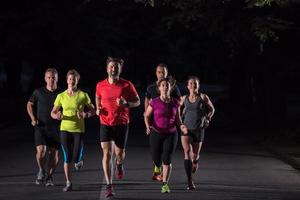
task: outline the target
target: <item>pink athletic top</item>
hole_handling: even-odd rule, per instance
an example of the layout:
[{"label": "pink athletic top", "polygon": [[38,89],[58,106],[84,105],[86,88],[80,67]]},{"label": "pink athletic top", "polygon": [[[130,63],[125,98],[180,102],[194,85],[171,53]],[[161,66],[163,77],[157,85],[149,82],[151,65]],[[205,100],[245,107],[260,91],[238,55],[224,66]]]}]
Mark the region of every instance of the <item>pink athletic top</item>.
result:
[{"label": "pink athletic top", "polygon": [[151,100],[150,105],[153,109],[153,123],[152,125],[155,130],[156,131],[160,133],[170,134],[171,133],[175,133],[176,131],[176,113],[180,104],[178,100],[174,98],[171,98],[171,101],[168,103],[163,102],[160,98],[161,97],[158,97]]}]

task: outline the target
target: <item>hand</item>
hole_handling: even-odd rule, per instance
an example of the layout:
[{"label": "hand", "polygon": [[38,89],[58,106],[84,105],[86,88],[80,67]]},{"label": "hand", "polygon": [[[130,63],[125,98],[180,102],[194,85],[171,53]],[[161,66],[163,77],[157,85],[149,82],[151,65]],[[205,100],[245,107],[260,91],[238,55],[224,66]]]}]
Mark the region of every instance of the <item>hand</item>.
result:
[{"label": "hand", "polygon": [[188,135],[188,127],[187,129],[186,125],[182,124],[181,126],[180,124],[180,129],[182,132],[182,133],[186,135],[187,133]]},{"label": "hand", "polygon": [[149,135],[151,132],[151,127],[146,127],[146,135]]},{"label": "hand", "polygon": [[38,120],[32,120],[31,123],[32,126],[37,126],[38,124]]},{"label": "hand", "polygon": [[205,117],[203,123],[203,128],[207,128],[209,126],[210,122],[209,118],[207,117]]},{"label": "hand", "polygon": [[58,120],[62,120],[62,115],[61,111],[58,111],[56,114],[56,119]]},{"label": "hand", "polygon": [[82,111],[77,111],[77,114],[76,112],[78,119],[83,119],[87,117],[87,113],[83,111],[81,112]]},{"label": "hand", "polygon": [[96,115],[99,116],[100,116],[101,112],[102,114],[103,109],[104,108],[100,107],[96,110]]},{"label": "hand", "polygon": [[128,103],[122,95],[121,97],[116,99],[117,105],[125,107],[129,106],[128,105]]}]

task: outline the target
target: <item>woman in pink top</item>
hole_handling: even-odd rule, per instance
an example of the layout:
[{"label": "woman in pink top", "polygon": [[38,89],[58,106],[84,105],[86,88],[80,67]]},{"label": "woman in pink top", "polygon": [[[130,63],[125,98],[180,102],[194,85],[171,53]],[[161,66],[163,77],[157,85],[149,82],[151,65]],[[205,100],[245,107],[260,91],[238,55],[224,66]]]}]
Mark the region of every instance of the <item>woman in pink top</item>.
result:
[{"label": "woman in pink top", "polygon": [[[169,193],[170,191],[168,184],[172,168],[171,161],[172,156],[176,148],[178,137],[176,127],[176,125],[181,126],[180,128],[185,128],[181,120],[179,106],[180,108],[180,103],[177,99],[170,97],[171,84],[170,86],[171,80],[163,79],[158,82],[158,88],[160,95],[159,97],[152,99],[152,100],[146,110],[144,117],[146,128],[146,134],[150,136],[150,147],[153,161],[158,167],[162,160],[163,166],[163,183],[161,189],[161,193]],[[150,118],[153,117],[152,124],[150,124]]]}]

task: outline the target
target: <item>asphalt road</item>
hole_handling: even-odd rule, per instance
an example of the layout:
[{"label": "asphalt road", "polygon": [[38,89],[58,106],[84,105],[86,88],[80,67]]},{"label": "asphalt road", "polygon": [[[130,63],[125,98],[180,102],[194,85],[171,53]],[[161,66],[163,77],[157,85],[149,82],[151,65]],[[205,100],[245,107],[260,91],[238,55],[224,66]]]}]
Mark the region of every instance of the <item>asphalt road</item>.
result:
[{"label": "asphalt road", "polygon": [[[124,167],[126,171],[125,179],[121,181],[114,181],[116,195],[114,199],[132,200],[169,199],[176,200],[189,199],[214,200],[253,199],[258,200],[262,199],[279,200],[300,200],[300,172],[268,153],[259,145],[253,142],[251,135],[236,132],[208,131],[200,160],[199,169],[194,177],[197,190],[193,191],[186,191],[186,180],[183,165],[183,156],[179,143],[173,161],[173,170],[170,182],[171,194],[160,194],[160,183],[151,180],[151,168],[152,164],[148,144],[148,138],[144,135],[143,130],[132,127],[127,148],[127,155]],[[65,193],[61,191],[65,183],[61,159],[54,177],[55,187],[36,186],[34,182],[37,170],[35,159],[35,150],[33,144],[33,132],[29,125],[17,124],[1,128],[0,151],[0,200],[64,200],[68,199],[73,200],[95,200],[104,199],[104,190],[105,186],[101,164],[101,150],[97,141],[98,135],[96,126],[92,125],[87,132],[85,140],[85,155],[84,166],[81,171],[73,173],[73,191]]]}]

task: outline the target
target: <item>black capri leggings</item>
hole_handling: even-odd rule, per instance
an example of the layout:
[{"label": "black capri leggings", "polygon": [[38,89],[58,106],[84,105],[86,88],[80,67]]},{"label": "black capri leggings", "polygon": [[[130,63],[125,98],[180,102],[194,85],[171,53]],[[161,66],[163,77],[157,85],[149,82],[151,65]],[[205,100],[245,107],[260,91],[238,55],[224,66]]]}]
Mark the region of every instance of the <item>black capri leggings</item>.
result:
[{"label": "black capri leggings", "polygon": [[64,159],[65,164],[66,163],[70,163],[73,161],[76,163],[80,162],[83,158],[83,133],[73,133],[65,131],[61,131],[60,136],[61,145]]},{"label": "black capri leggings", "polygon": [[178,135],[177,132],[173,133],[169,133],[163,134],[165,133],[159,133],[153,130],[151,130],[150,139],[150,148],[152,156],[152,160],[153,160],[156,166],[160,166],[162,161],[164,165],[168,165],[171,164],[172,156],[176,148],[177,143],[178,139]]}]

